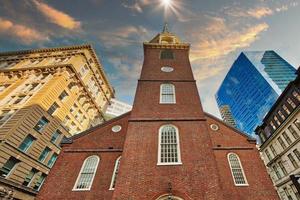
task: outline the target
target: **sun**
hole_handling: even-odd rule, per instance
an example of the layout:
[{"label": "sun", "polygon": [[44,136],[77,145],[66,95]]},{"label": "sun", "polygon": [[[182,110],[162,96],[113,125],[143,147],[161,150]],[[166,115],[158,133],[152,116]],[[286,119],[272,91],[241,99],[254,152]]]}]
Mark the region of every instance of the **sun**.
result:
[{"label": "sun", "polygon": [[171,5],[172,1],[173,0],[162,0],[162,4],[166,7],[169,7]]}]

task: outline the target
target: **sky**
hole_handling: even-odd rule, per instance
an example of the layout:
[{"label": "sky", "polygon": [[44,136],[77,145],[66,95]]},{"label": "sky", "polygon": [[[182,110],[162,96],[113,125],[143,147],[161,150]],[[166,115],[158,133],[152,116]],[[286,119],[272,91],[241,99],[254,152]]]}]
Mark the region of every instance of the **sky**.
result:
[{"label": "sky", "polygon": [[132,105],[136,87],[143,61],[143,42],[151,40],[157,33],[161,32],[164,22],[168,22],[170,32],[174,33],[183,41],[191,44],[190,59],[202,102],[204,110],[220,118],[220,116],[214,96],[217,90],[234,61],[242,51],[274,50],[296,68],[300,65],[300,45],[299,40],[300,0],[185,0],[171,0],[171,5],[167,7],[163,6],[160,0],[46,0],[0,0],[0,51],[9,51],[86,44],[92,44],[102,64],[110,82],[116,91],[116,98]]}]

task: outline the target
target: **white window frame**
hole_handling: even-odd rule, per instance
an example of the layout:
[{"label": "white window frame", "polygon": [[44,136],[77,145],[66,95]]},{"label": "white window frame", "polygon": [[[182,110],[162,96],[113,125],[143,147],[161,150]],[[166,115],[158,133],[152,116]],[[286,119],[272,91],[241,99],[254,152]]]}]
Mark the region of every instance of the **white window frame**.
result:
[{"label": "white window frame", "polygon": [[109,190],[113,190],[116,188],[114,187],[113,186],[113,185],[115,181],[116,177],[116,172],[118,168],[119,170],[121,156],[120,156],[116,159],[113,173],[110,186]]},{"label": "white window frame", "polygon": [[[177,127],[171,124],[164,124],[166,125],[162,125],[159,129],[159,133],[158,136],[159,134],[158,145],[158,158],[157,165],[182,165],[181,156],[180,145],[179,132]],[[177,145],[177,149],[178,161],[176,162],[161,162],[161,139],[162,129],[167,126],[171,126],[175,128],[176,133]]]},{"label": "white window frame", "polygon": [[[239,157],[236,153],[231,152],[227,154],[227,158],[230,169],[234,183],[235,186],[249,186],[246,176],[244,172],[244,170]],[[229,161],[229,156],[231,155],[235,155],[237,157],[240,167],[242,171],[243,176],[245,181],[245,184],[237,184],[234,176],[230,160]]]},{"label": "white window frame", "polygon": [[[76,181],[73,187],[72,191],[89,191],[91,189],[93,182],[94,179],[97,171],[98,165],[100,160],[99,156],[95,155],[93,155],[88,157],[84,160],[84,161],[81,168],[76,180]],[[96,164],[94,173],[91,180],[91,184],[90,184],[89,188],[76,188],[82,172],[88,159],[93,157],[96,157],[97,158],[97,162]]]},{"label": "white window frame", "polygon": [[[176,98],[175,85],[171,83],[163,83],[161,84],[160,85],[160,104],[176,104]],[[174,102],[163,102],[162,99],[162,87],[165,85],[171,85],[173,90],[173,98],[174,96],[173,101]]]}]

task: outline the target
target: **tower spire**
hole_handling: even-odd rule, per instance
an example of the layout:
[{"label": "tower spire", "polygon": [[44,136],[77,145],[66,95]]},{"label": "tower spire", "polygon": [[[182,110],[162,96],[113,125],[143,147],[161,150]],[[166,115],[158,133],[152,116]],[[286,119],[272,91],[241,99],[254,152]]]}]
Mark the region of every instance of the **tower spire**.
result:
[{"label": "tower spire", "polygon": [[168,23],[166,22],[165,21],[162,33],[169,33],[168,27]]}]

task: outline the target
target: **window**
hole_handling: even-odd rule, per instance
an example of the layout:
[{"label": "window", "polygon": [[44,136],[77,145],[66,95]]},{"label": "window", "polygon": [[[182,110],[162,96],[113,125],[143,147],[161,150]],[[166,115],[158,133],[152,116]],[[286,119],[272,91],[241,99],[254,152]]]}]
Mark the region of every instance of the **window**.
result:
[{"label": "window", "polygon": [[44,161],[51,150],[50,148],[46,147],[42,152],[38,159],[41,163],[42,162]]},{"label": "window", "polygon": [[299,162],[300,160],[300,152],[296,149],[294,150],[293,151],[296,156]]},{"label": "window", "polygon": [[181,164],[180,150],[179,139],[179,135],[178,130],[175,126],[171,125],[165,125],[160,128],[159,133],[159,142],[158,161],[158,165],[164,165]]},{"label": "window", "polygon": [[94,177],[96,173],[97,168],[99,161],[99,157],[94,155],[87,158],[86,159],[83,164],[77,179],[75,184],[73,190],[90,190]]},{"label": "window", "polygon": [[293,200],[293,199],[290,194],[286,187],[283,188],[284,192],[288,198],[288,200]]},{"label": "window", "polygon": [[117,159],[115,163],[114,169],[111,182],[109,190],[114,190],[117,177],[119,170],[121,156],[118,158]]},{"label": "window", "polygon": [[273,130],[276,130],[276,126],[274,124],[272,120],[270,123],[270,124]]},{"label": "window", "polygon": [[298,168],[298,165],[294,158],[292,154],[288,154],[288,157],[290,161],[294,167],[294,168]]},{"label": "window", "polygon": [[289,105],[293,108],[297,107],[296,106],[294,102],[293,102],[291,98],[288,98],[287,101]]},{"label": "window", "polygon": [[34,141],[35,139],[32,135],[28,134],[30,135],[27,135],[21,144],[20,143],[19,149],[24,152],[26,152],[30,147]]},{"label": "window", "polygon": [[7,118],[10,118],[15,111],[13,110],[2,110],[2,112],[0,116],[0,122],[4,122],[5,121],[9,119]]},{"label": "window", "polygon": [[271,143],[270,148],[271,150],[275,158],[276,155],[277,157],[277,152],[276,151],[272,144]]},{"label": "window", "polygon": [[46,175],[45,174],[41,174],[34,187],[32,188],[34,189],[38,191],[39,191],[46,177]]},{"label": "window", "polygon": [[282,139],[281,137],[277,137],[279,138],[277,139],[283,149],[286,149],[286,145]]},{"label": "window", "polygon": [[35,126],[34,129],[37,131],[41,132],[49,122],[49,120],[48,120],[44,117],[42,117]]},{"label": "window", "polygon": [[286,132],[283,132],[282,134],[284,138],[288,144],[289,146],[292,142],[289,136],[288,136]]},{"label": "window", "polygon": [[15,159],[17,158],[12,157],[11,156],[3,166],[0,171],[0,175],[1,177],[5,177],[9,176],[9,175],[13,170],[17,163],[19,163],[19,160]]},{"label": "window", "polygon": [[288,128],[288,129],[295,139],[295,140],[299,138],[299,136],[295,129],[290,125]]},{"label": "window", "polygon": [[234,182],[235,185],[238,186],[243,186],[248,185],[243,169],[239,158],[237,154],[233,153],[229,153],[228,156],[228,160],[232,175]]},{"label": "window", "polygon": [[268,150],[267,148],[265,151],[266,156],[268,157],[268,158],[270,162],[272,158],[269,151]]},{"label": "window", "polygon": [[55,153],[54,152],[47,164],[48,167],[49,165],[50,169],[54,164],[56,160],[58,155]]},{"label": "window", "polygon": [[160,103],[165,104],[172,104],[176,103],[175,94],[175,88],[173,84],[161,84],[160,89]]},{"label": "window", "polygon": [[285,120],[285,116],[279,109],[278,114],[281,118],[283,120]]},{"label": "window", "polygon": [[300,195],[294,184],[291,184],[290,187],[291,187],[293,192],[298,200],[299,198],[300,200]]},{"label": "window", "polygon": [[47,112],[51,115],[59,108],[59,106],[55,101],[48,110]]},{"label": "window", "polygon": [[2,92],[11,85],[9,84],[3,84],[5,85],[0,85],[0,92]]},{"label": "window", "polygon": [[33,168],[25,178],[24,183],[23,181],[23,186],[30,186],[31,181],[32,181],[34,176],[38,171],[37,170]]},{"label": "window", "polygon": [[300,122],[297,118],[294,122],[294,124],[297,128],[299,132],[300,130]]},{"label": "window", "polygon": [[281,124],[277,117],[278,116],[274,116],[274,121],[278,124],[276,125],[280,125]]},{"label": "window", "polygon": [[300,96],[298,92],[297,91],[293,91],[292,94],[298,101],[299,103],[300,101]]},{"label": "window", "polygon": [[278,164],[280,168],[284,175],[287,175],[287,172],[283,164],[282,165],[282,161],[279,161]]},{"label": "window", "polygon": [[288,109],[286,105],[283,105],[283,108],[285,112],[289,115],[290,114],[290,110]]},{"label": "window", "polygon": [[14,102],[12,103],[16,104],[20,103],[24,98],[25,100],[26,95],[21,95],[16,97]]},{"label": "window", "polygon": [[278,169],[276,165],[275,165],[272,167],[278,179],[281,179],[282,177],[282,176]]},{"label": "window", "polygon": [[164,49],[166,50],[162,50],[160,53],[160,59],[174,59],[174,55],[173,51],[169,49]]},{"label": "window", "polygon": [[62,101],[69,96],[65,90],[59,95],[59,99]]},{"label": "window", "polygon": [[61,131],[57,130],[52,134],[52,136],[50,140],[52,143],[56,143],[56,142],[61,135],[62,135]]}]

